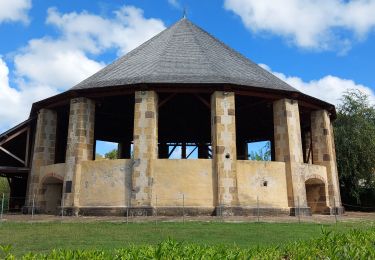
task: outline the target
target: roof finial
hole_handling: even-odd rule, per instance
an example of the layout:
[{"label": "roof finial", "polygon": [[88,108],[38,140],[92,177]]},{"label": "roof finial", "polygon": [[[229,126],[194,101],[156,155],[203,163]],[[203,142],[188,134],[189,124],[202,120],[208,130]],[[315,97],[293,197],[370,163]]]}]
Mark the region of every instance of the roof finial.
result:
[{"label": "roof finial", "polygon": [[187,15],[187,9],[185,6],[183,9],[183,17],[181,18],[185,19]]}]

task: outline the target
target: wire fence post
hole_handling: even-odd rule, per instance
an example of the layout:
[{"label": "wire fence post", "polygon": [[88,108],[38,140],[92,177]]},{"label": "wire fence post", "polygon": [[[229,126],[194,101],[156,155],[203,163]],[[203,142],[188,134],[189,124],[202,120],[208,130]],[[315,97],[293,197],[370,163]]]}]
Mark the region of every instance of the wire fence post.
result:
[{"label": "wire fence post", "polygon": [[64,194],[62,194],[61,205],[61,217],[63,220],[64,216]]},{"label": "wire fence post", "polygon": [[32,219],[34,217],[34,213],[35,201],[35,194],[33,195],[32,206],[32,213],[31,211],[32,215]]},{"label": "wire fence post", "polygon": [[158,214],[157,210],[158,204],[158,198],[156,194],[155,197],[155,224],[157,224],[157,220]]},{"label": "wire fence post", "polygon": [[128,225],[129,221],[129,212],[130,202],[129,204],[130,198],[127,199],[126,214],[126,222]]},{"label": "wire fence post", "polygon": [[300,224],[300,205],[299,196],[297,196],[297,202],[298,216],[298,221]]},{"label": "wire fence post", "polygon": [[333,196],[333,202],[334,206],[333,204],[334,208],[333,209],[335,218],[335,222],[337,225],[337,212],[336,203],[335,196]]},{"label": "wire fence post", "polygon": [[257,222],[261,221],[260,220],[260,216],[258,215],[260,215],[259,208],[259,196],[257,196]]},{"label": "wire fence post", "polygon": [[0,218],[2,221],[3,217],[4,203],[4,192],[2,195],[1,211],[1,216]]},{"label": "wire fence post", "polygon": [[185,222],[185,205],[184,194],[182,194],[182,200],[183,208],[182,209],[183,223]]}]

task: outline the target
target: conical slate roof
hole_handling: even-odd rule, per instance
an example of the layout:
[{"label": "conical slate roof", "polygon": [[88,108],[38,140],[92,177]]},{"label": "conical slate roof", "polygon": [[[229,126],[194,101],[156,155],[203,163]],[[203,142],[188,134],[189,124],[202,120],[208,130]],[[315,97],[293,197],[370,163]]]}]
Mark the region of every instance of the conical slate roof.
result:
[{"label": "conical slate roof", "polygon": [[126,85],[159,83],[178,84],[182,83],[191,84],[230,84],[279,90],[298,92],[298,91],[272,74],[262,68],[195,25],[187,19],[183,18],[172,26],[165,30],[114,62],[72,88],[74,90]]}]

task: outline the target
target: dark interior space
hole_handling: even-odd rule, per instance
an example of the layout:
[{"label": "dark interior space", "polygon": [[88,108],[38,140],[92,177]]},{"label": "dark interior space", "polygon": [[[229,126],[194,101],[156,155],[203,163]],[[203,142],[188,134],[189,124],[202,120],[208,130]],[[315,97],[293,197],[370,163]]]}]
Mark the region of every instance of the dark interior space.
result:
[{"label": "dark interior space", "polygon": [[299,108],[300,119],[301,131],[301,139],[302,143],[303,157],[304,163],[311,163],[312,161],[312,155],[313,155],[312,151],[311,126],[311,109],[304,107],[300,105]]},{"label": "dark interior space", "polygon": [[[209,94],[197,94],[179,93],[175,94],[163,93],[159,95],[159,111],[158,118],[159,122],[158,129],[159,153],[159,158],[169,158],[169,157],[176,146],[181,148],[181,158],[186,159],[190,157],[189,155],[192,148],[197,150],[197,158],[210,158],[211,132],[211,119],[210,96]],[[186,149],[188,145],[190,149]],[[195,145],[195,149],[191,147]]]},{"label": "dark interior space", "polygon": [[56,140],[55,153],[55,163],[65,163],[65,162],[67,143],[68,128],[69,122],[69,105],[67,105],[56,108],[57,118]]},{"label": "dark interior space", "polygon": [[96,102],[95,129],[95,140],[111,142],[120,144],[119,159],[130,158],[131,154],[130,150],[133,139],[134,111],[134,94],[130,95],[127,95],[97,99]]},{"label": "dark interior space", "polygon": [[236,102],[236,118],[237,160],[248,160],[248,155],[247,144],[253,142],[266,141],[270,141],[271,145],[271,157],[274,161],[274,147],[273,143],[274,138],[273,119],[273,104],[271,100],[255,97],[236,95],[235,104]]}]

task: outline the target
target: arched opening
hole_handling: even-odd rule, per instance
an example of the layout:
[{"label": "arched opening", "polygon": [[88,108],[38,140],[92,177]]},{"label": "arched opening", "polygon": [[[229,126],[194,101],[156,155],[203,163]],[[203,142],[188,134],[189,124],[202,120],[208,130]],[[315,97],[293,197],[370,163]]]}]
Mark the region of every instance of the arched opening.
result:
[{"label": "arched opening", "polygon": [[58,210],[61,205],[62,194],[63,186],[63,182],[61,179],[54,177],[47,177],[44,181],[42,185],[43,195],[42,201],[41,203],[45,213],[50,214],[59,214]]},{"label": "arched opening", "polygon": [[327,207],[326,200],[326,193],[325,184],[322,180],[315,178],[311,178],[313,179],[308,179],[305,183],[306,191],[306,195],[308,207],[310,207],[313,214],[320,214],[329,213],[329,208]]}]

